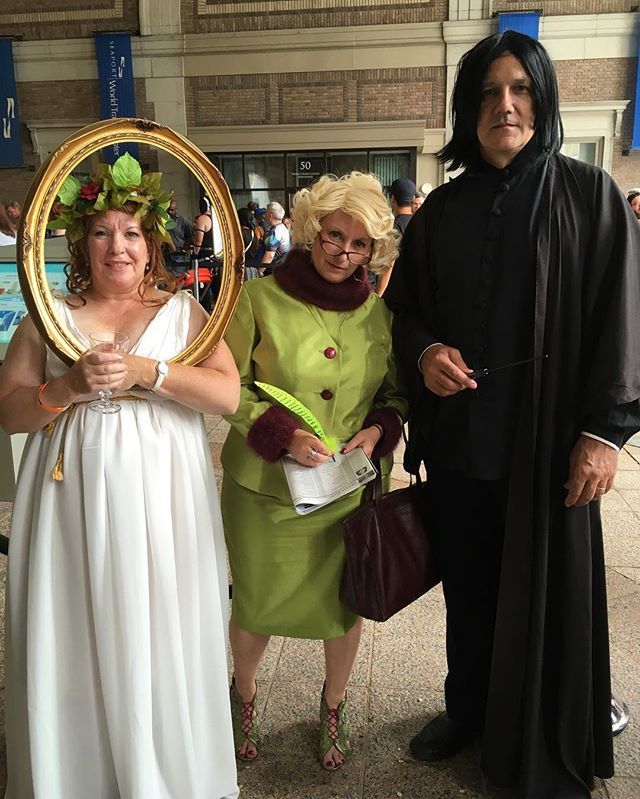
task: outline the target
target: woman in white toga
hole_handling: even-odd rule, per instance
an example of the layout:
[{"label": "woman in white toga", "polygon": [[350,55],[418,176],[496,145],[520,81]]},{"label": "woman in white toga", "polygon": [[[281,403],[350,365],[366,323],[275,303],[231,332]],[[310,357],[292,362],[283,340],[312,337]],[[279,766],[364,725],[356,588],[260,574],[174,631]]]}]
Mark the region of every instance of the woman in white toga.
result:
[{"label": "woman in white toga", "polygon": [[[162,200],[131,158],[121,170],[102,167],[97,175],[65,194],[61,218],[70,240],[69,297],[58,302],[58,312],[88,349],[70,369],[47,349],[30,318],[25,318],[10,345],[0,376],[0,423],[7,432],[30,432],[21,468],[11,530],[6,619],[8,799],[219,799],[238,795],[228,692],[226,657],[227,580],[220,512],[201,413],[231,413],[239,403],[239,376],[225,343],[197,367],[165,362],[192,341],[207,321],[204,311],[189,296],[158,290],[158,279],[167,282],[159,242],[165,234]],[[90,332],[121,331],[129,337],[129,354],[90,350]],[[111,389],[122,409],[116,414],[93,413],[88,404],[103,389]],[[110,190],[106,174],[133,185]],[[150,201],[145,213],[136,218],[140,195]]]}]

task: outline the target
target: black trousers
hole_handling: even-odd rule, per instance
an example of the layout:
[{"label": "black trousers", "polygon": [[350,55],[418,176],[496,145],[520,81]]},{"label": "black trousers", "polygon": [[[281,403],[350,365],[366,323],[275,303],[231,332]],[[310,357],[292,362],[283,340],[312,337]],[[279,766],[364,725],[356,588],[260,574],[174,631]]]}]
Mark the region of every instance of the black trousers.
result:
[{"label": "black trousers", "polygon": [[429,470],[425,492],[426,512],[441,571],[446,607],[447,632],[446,639],[448,673],[445,683],[446,712],[453,719],[479,731],[483,728],[488,690],[505,524],[507,481],[472,480],[461,473],[438,470]]}]

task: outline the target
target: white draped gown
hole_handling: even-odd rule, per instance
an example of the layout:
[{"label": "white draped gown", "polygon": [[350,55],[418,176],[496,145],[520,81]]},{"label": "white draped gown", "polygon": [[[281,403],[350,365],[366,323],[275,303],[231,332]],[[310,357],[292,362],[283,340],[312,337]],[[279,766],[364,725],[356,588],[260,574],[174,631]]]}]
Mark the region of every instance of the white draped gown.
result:
[{"label": "white draped gown", "polygon": [[[58,417],[52,433],[39,431],[29,436],[22,463],[11,531],[6,612],[6,719],[9,785],[4,799],[218,799],[238,796],[227,678],[226,641],[228,594],[222,523],[202,415],[179,404],[142,390],[116,414],[98,415],[82,402]],[[159,312],[130,352],[163,361],[186,345],[191,299],[178,293]],[[60,375],[66,368],[52,353],[47,354],[47,379]],[[63,481],[52,480],[52,472],[62,452]],[[58,308],[74,324],[63,303]]]}]

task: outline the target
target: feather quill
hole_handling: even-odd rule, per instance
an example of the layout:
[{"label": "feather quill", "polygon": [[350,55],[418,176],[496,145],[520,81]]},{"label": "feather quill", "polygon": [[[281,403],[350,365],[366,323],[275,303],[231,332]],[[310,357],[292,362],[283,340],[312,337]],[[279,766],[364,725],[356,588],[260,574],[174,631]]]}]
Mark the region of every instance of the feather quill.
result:
[{"label": "feather quill", "polygon": [[336,439],[327,435],[318,419],[315,416],[305,405],[296,398],[284,390],[280,388],[264,382],[255,381],[255,385],[271,398],[296,415],[308,426],[327,447],[333,455],[338,449],[338,443]]}]

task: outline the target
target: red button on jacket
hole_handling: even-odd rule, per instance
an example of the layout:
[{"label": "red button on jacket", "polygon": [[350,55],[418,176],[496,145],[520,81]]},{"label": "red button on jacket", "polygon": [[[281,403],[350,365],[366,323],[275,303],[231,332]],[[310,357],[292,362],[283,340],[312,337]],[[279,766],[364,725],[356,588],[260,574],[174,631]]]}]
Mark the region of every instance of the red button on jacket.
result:
[{"label": "red button on jacket", "polygon": [[336,354],[336,349],[332,347],[328,347],[324,350],[324,354],[326,358],[331,359],[335,358]]},{"label": "red button on jacket", "polygon": [[331,400],[334,396],[332,391],[328,389],[324,389],[321,393],[320,396],[325,400]]}]

